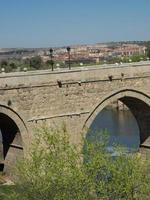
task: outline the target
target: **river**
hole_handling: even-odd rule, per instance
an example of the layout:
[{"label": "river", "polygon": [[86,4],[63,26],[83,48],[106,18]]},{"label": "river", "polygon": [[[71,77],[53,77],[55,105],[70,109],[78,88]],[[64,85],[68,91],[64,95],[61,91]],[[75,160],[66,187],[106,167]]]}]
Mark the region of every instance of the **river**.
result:
[{"label": "river", "polygon": [[109,108],[104,108],[97,116],[91,126],[89,131],[87,135],[87,139],[89,139],[94,136],[96,138],[97,133],[102,132],[99,134],[103,134],[104,130],[108,132],[109,136],[108,149],[111,150],[114,143],[116,144],[116,143],[125,147],[129,151],[134,151],[138,150],[140,144],[140,140],[139,129],[136,121],[134,117],[130,111],[128,110],[120,110]]}]

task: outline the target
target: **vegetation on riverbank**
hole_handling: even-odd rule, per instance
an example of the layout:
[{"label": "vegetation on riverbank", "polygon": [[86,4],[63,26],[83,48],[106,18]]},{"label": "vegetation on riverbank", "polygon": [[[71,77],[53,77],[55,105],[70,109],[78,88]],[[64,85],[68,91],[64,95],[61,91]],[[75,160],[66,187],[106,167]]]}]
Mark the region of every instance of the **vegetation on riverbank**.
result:
[{"label": "vegetation on riverbank", "polygon": [[65,128],[61,130],[50,130],[44,127],[36,132],[34,143],[31,148],[30,152],[21,163],[20,162],[17,168],[17,180],[13,190],[6,190],[6,196],[3,195],[3,199],[20,200],[66,200],[131,200],[146,200],[150,199],[150,174],[149,170],[150,164],[150,160],[146,158],[141,158],[140,153],[127,155],[122,152],[121,148],[114,146],[115,150],[117,147],[118,156],[112,157],[112,154],[106,150],[107,143],[107,139],[100,134],[97,137],[99,138],[95,141],[90,143],[83,139],[84,147],[82,150],[75,145],[71,144],[69,136]]}]

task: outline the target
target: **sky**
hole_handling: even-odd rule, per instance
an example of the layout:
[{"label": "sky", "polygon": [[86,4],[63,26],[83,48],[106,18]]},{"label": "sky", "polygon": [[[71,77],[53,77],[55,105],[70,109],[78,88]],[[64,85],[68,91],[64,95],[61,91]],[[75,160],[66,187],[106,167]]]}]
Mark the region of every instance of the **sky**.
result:
[{"label": "sky", "polygon": [[150,0],[0,0],[0,48],[10,48],[23,47],[27,48],[46,47],[64,46],[76,44],[92,44],[102,42],[136,40],[150,40]]}]

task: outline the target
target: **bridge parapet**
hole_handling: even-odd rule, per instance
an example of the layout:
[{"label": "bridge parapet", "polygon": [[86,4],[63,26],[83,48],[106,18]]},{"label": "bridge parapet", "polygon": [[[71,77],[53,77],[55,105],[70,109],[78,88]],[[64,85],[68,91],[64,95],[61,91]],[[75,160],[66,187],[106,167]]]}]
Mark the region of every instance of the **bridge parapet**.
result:
[{"label": "bridge parapet", "polygon": [[71,70],[65,70],[67,69],[51,72],[53,71],[47,70],[31,71],[25,72],[21,72],[0,74],[0,88],[16,87],[21,88],[25,86],[37,86],[45,84],[55,84],[59,81],[66,83],[67,82],[80,82],[101,80],[102,81],[108,81],[116,79],[122,79],[144,77],[150,76],[150,65],[149,61],[144,63],[138,64],[131,63],[133,64],[128,64],[117,66],[113,65],[103,66],[82,67],[73,69]]}]

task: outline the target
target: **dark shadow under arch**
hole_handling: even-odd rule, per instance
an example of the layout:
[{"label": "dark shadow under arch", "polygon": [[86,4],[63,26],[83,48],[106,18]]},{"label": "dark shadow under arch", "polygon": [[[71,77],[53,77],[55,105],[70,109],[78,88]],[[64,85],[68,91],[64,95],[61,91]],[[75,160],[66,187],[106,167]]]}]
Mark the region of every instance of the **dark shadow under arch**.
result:
[{"label": "dark shadow under arch", "polygon": [[24,140],[24,138],[27,133],[26,125],[25,127],[22,118],[15,112],[11,109],[7,107],[0,105],[0,121],[1,147],[0,151],[1,156],[0,165],[0,169],[1,171],[5,171],[9,173],[9,170],[15,166],[16,162],[19,158],[23,156]]}]

